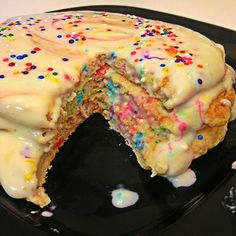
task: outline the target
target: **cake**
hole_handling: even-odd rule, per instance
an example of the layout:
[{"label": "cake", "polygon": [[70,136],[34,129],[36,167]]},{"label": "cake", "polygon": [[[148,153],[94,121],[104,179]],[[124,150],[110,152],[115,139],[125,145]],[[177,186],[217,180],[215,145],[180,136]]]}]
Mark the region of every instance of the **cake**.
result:
[{"label": "cake", "polygon": [[151,176],[159,175],[168,178],[179,176],[187,171],[192,161],[202,155],[222,141],[227,131],[227,125],[230,119],[235,93],[233,87],[235,72],[225,61],[224,48],[200,34],[184,27],[168,23],[146,19],[136,16],[111,13],[86,11],[87,12],[73,12],[51,13],[11,18],[0,25],[0,182],[5,191],[13,198],[22,198],[42,207],[47,205],[50,201],[43,186],[52,161],[63,144],[74,130],[87,118],[96,113],[102,114],[108,121],[111,128],[121,134],[127,143],[133,150],[141,167],[150,170]]}]

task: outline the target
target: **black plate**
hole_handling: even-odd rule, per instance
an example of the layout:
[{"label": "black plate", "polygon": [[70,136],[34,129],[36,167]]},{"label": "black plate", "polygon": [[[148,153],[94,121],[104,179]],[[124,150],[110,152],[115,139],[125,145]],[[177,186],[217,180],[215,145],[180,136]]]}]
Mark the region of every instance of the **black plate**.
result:
[{"label": "black plate", "polygon": [[[111,235],[178,235],[182,232],[186,235],[236,235],[234,214],[222,208],[221,203],[224,196],[229,194],[229,190],[236,182],[236,176],[230,166],[235,159],[236,145],[236,122],[231,123],[225,140],[206,155],[192,163],[191,168],[196,172],[197,182],[189,188],[175,188],[166,180],[160,177],[150,178],[150,172],[142,169],[138,166],[136,159],[130,148],[125,145],[123,138],[115,132],[110,130],[106,121],[99,115],[94,115],[81,125],[61,150],[53,164],[54,168],[50,171],[46,188],[52,199],[51,205],[42,210],[23,200],[15,200],[9,197],[0,188],[0,229],[1,235],[44,235],[48,234],[63,235],[98,235],[102,236]],[[198,31],[206,35],[225,46],[227,57],[227,62],[236,69],[236,32],[212,25],[172,15],[144,9],[120,6],[90,6],[74,8],[69,10],[99,10],[133,14],[148,18],[156,19],[183,25]],[[117,209],[111,205],[111,191],[116,188],[118,184],[123,184],[126,188],[138,192],[140,199],[134,206],[122,209]],[[52,217],[44,217],[40,214],[46,210],[52,212]]]}]

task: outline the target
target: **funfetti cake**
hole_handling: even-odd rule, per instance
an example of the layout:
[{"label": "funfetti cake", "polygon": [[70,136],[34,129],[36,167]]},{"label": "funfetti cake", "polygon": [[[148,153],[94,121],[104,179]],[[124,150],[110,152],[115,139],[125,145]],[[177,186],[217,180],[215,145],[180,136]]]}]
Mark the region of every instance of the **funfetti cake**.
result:
[{"label": "funfetti cake", "polygon": [[159,175],[169,178],[173,178],[186,172],[193,159],[202,155],[222,141],[226,133],[235,94],[232,86],[235,76],[234,70],[225,64],[224,49],[201,34],[180,26],[135,16],[101,12],[63,12],[19,17],[10,19],[0,25],[0,182],[7,193],[14,198],[24,198],[42,207],[48,204],[50,200],[43,187],[49,166],[59,149],[79,124],[94,113],[99,112],[108,120],[110,127],[120,133],[135,153],[138,161],[143,168],[150,170],[152,176]]}]

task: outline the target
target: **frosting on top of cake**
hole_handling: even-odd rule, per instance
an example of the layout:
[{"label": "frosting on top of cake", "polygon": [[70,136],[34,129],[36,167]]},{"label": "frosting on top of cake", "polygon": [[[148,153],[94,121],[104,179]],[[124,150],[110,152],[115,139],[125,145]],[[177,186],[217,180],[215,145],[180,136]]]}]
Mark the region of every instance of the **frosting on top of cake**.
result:
[{"label": "frosting on top of cake", "polygon": [[[117,58],[124,58],[138,73],[129,77],[130,80],[146,89],[150,95],[161,99],[165,108],[170,109],[180,107],[193,97],[203,92],[205,97],[205,110],[222,89],[231,88],[234,75],[231,70],[226,68],[223,47],[216,44],[204,36],[184,27],[159,21],[150,20],[135,16],[101,12],[65,12],[16,17],[8,20],[0,25],[0,162],[5,164],[0,166],[0,181],[9,195],[18,198],[29,198],[30,192],[37,184],[35,173],[38,161],[43,152],[47,149],[47,142],[52,136],[43,136],[42,129],[54,127],[59,115],[61,100],[64,94],[72,89],[75,83],[79,82],[81,73],[89,73],[87,64],[99,54],[107,54],[111,61]],[[205,91],[216,86],[215,90],[211,92],[208,98]]]}]

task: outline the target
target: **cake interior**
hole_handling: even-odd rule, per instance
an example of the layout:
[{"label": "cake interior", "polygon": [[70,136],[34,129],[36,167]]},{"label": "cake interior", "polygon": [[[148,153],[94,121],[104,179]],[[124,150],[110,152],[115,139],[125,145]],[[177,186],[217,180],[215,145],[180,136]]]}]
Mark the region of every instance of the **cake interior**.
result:
[{"label": "cake interior", "polygon": [[[44,153],[38,164],[36,176],[38,180],[38,186],[32,199],[29,200],[41,206],[47,205],[50,201],[43,186],[47,177],[47,173],[51,166],[51,162],[55,157],[62,145],[82,122],[93,114],[98,113],[102,114],[109,123],[111,129],[115,130],[123,136],[127,145],[131,147],[135,154],[140,165],[145,169],[151,169],[155,166],[155,172],[152,172],[154,177],[157,174],[165,177],[169,168],[164,164],[155,162],[151,155],[155,151],[156,145],[167,142],[175,132],[174,122],[170,117],[172,110],[165,109],[163,103],[165,98],[160,95],[159,98],[152,96],[143,88],[133,82],[135,79],[135,70],[123,60],[117,59],[111,61],[109,57],[102,54],[88,64],[81,73],[79,81],[75,86],[73,90],[64,95],[59,118],[57,122],[56,127],[53,131],[54,136],[50,143],[49,151]],[[213,147],[219,143],[224,137],[227,130],[226,126],[230,113],[229,107],[223,106],[224,109],[219,111],[217,117],[210,111],[217,109],[222,99],[227,99],[233,103],[234,97],[234,90],[229,90],[221,93],[215,101],[210,106],[207,116],[211,123],[205,124],[197,131],[195,137],[199,134],[206,134],[210,142],[202,144],[195,138],[191,147],[194,153],[194,158],[206,153],[208,149]],[[45,130],[45,135],[52,130]]]}]

